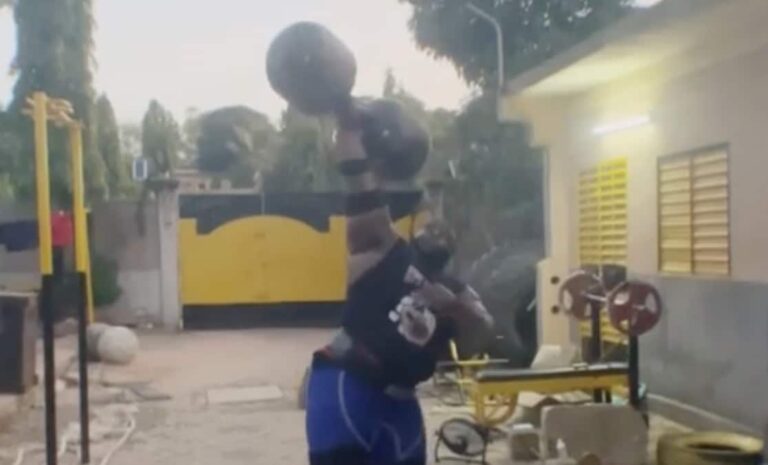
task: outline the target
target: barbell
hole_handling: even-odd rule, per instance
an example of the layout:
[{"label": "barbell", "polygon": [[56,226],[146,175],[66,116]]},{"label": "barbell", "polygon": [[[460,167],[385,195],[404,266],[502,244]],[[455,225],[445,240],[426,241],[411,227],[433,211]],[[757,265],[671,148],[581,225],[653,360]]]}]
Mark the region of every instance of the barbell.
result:
[{"label": "barbell", "polygon": [[289,26],[278,34],[271,43],[267,53],[266,66],[267,76],[272,88],[292,106],[310,116],[334,115],[341,125],[358,124],[362,132],[362,142],[376,172],[386,179],[403,180],[413,178],[423,166],[430,148],[429,134],[422,124],[406,112],[398,102],[385,99],[360,99],[352,97],[351,92],[355,82],[357,66],[355,57],[346,45],[330,31],[321,25],[311,22],[299,22]]},{"label": "barbell", "polygon": [[559,290],[558,299],[560,306],[568,314],[579,320],[589,320],[592,316],[592,312],[600,312],[602,306],[606,309],[611,325],[621,333],[631,336],[639,336],[646,333],[655,327],[661,317],[663,309],[662,301],[658,290],[649,283],[636,280],[622,281],[610,290],[606,290],[604,284],[596,275],[583,271],[577,271],[564,281]]}]

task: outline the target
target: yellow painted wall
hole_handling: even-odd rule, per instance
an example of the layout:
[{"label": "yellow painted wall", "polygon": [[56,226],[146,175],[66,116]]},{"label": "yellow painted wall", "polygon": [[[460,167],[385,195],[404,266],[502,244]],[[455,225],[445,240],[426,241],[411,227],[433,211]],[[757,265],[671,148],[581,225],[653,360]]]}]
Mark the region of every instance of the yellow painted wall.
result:
[{"label": "yellow painted wall", "polygon": [[[331,217],[328,232],[320,232],[304,223],[287,217],[259,215],[233,220],[206,234],[198,234],[196,219],[180,219],[179,227],[181,305],[219,305],[312,302],[336,302],[345,300],[346,282],[346,233],[345,218],[339,215]],[[401,236],[409,238],[425,220],[426,214],[403,217],[394,225]]]}]

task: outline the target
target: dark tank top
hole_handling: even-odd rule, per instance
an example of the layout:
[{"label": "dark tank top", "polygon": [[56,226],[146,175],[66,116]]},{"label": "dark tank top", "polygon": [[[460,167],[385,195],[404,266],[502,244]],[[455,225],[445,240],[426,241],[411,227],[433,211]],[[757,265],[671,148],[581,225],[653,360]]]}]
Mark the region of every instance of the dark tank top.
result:
[{"label": "dark tank top", "polygon": [[[413,252],[405,241],[399,240],[379,263],[370,269],[348,288],[342,323],[344,337],[350,339],[352,345],[341,351],[321,351],[317,354],[327,361],[339,364],[378,384],[410,388],[430,378],[434,372],[438,357],[447,349],[448,343],[454,334],[453,325],[450,320],[438,317],[422,304],[418,296],[418,289],[424,278],[413,265]],[[459,283],[450,283],[451,290],[458,292]]]}]

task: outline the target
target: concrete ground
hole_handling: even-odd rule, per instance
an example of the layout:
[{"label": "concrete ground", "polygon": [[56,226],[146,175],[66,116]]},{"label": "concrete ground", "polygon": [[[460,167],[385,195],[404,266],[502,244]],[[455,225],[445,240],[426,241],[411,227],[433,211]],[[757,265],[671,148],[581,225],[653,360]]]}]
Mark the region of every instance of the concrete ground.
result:
[{"label": "concrete ground", "polygon": [[[136,430],[126,444],[112,456],[111,465],[166,465],[170,463],[238,465],[250,464],[281,465],[305,464],[304,412],[297,407],[297,391],[311,352],[327,340],[332,332],[326,329],[261,329],[248,331],[192,332],[171,335],[156,333],[141,334],[141,354],[131,365],[123,367],[93,365],[91,369],[93,414],[103,413],[106,404],[137,401]],[[43,435],[42,402],[38,391],[35,407],[0,434],[0,464],[12,463],[18,445],[42,441]],[[226,387],[255,387],[275,384],[282,390],[283,398],[234,404],[212,404],[208,395],[213,390]],[[61,386],[58,394],[60,431],[77,418],[77,391],[70,376],[70,387]],[[436,399],[428,396],[423,403],[431,442],[441,421],[453,415],[441,410]],[[142,401],[124,388],[138,384],[150,386],[154,392],[170,396],[168,400]],[[68,337],[57,341],[59,368],[63,373],[67,367],[66,361],[74,354],[74,338]],[[99,463],[120,437],[111,437],[94,443],[92,463]],[[507,446],[503,440],[492,445],[489,462],[500,465],[507,464]],[[23,463],[41,463],[42,455],[32,452]],[[59,463],[77,464],[77,456],[67,453]],[[670,427],[654,419],[653,435]]]}]

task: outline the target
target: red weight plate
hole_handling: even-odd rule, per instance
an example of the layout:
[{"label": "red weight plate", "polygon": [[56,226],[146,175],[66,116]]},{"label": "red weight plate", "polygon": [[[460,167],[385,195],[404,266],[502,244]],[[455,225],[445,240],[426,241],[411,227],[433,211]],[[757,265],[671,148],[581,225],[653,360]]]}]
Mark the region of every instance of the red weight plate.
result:
[{"label": "red weight plate", "polygon": [[571,315],[580,320],[587,320],[591,317],[592,306],[599,307],[596,298],[603,298],[605,294],[601,281],[594,275],[583,271],[578,271],[571,275],[562,285],[559,290],[558,300],[560,306],[567,314]]},{"label": "red weight plate", "polygon": [[662,312],[662,302],[658,291],[650,284],[638,281],[632,281],[619,284],[609,295],[607,301],[607,307],[609,318],[613,327],[619,331],[630,336],[639,336],[653,329],[660,320]]}]

